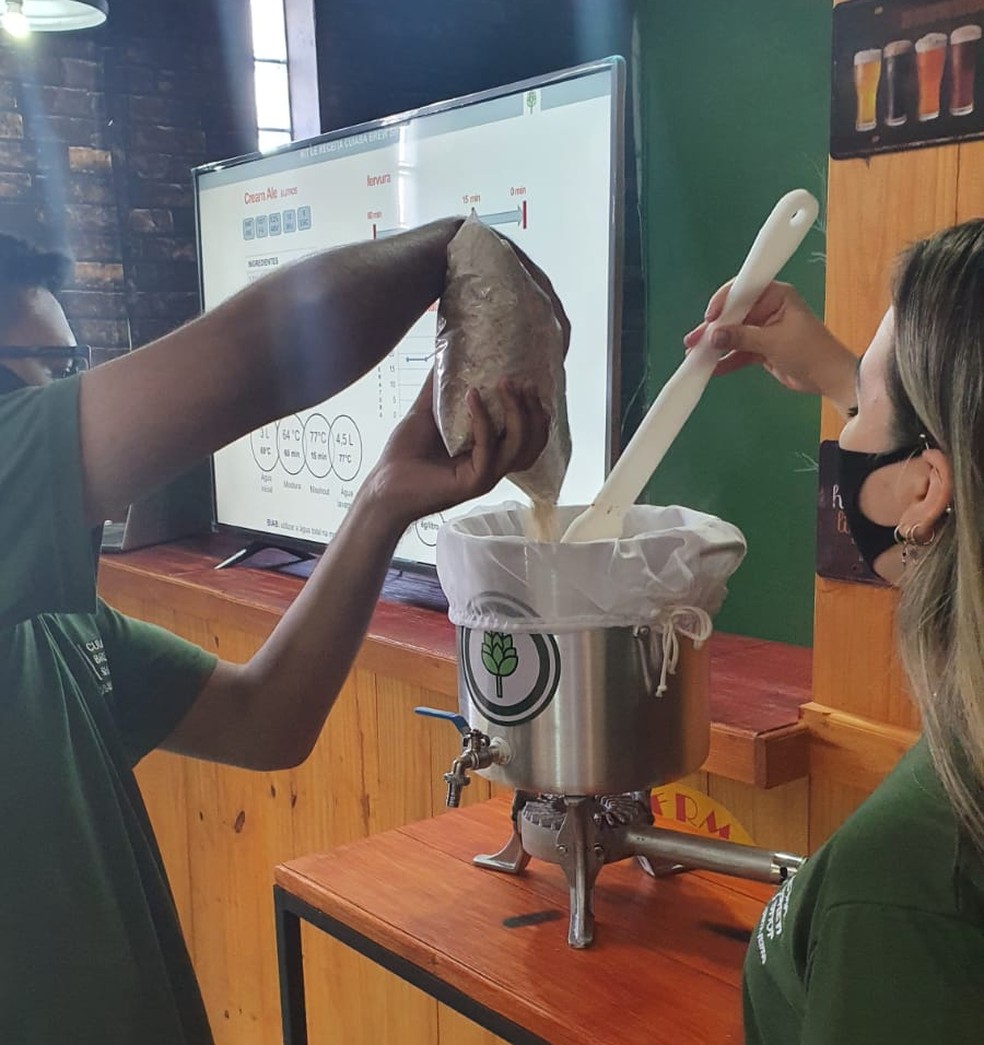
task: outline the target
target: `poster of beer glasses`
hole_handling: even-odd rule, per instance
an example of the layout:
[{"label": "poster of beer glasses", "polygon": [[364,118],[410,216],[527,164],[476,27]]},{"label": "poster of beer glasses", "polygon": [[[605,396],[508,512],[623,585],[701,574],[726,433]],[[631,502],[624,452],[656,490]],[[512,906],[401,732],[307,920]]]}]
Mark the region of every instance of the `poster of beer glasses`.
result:
[{"label": "poster of beer glasses", "polygon": [[849,0],[836,6],[833,12],[833,56],[830,154],[836,160],[984,136],[984,56],[980,55],[984,22],[984,0],[940,0],[934,3],[880,0]]}]

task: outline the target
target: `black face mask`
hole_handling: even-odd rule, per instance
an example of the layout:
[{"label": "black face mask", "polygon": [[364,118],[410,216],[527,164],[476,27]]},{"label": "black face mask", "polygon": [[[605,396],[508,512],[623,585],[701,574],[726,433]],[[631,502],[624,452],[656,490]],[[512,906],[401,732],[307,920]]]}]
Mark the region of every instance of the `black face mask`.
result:
[{"label": "black face mask", "polygon": [[28,384],[11,370],[5,366],[0,365],[0,396],[28,387]]},{"label": "black face mask", "polygon": [[838,480],[843,508],[853,540],[862,558],[871,570],[875,573],[874,563],[877,558],[896,543],[895,527],[875,523],[862,513],[858,503],[861,488],[866,479],[874,472],[885,466],[910,459],[922,452],[926,447],[921,443],[916,446],[878,454],[844,450],[838,447]]}]

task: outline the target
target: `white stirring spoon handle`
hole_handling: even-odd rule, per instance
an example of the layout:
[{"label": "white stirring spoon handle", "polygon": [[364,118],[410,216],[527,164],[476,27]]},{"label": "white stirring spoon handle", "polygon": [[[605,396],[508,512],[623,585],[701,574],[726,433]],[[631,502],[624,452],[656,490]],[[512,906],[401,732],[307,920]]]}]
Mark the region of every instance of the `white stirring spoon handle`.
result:
[{"label": "white stirring spoon handle", "polygon": [[617,537],[621,535],[623,516],[640,494],[699,400],[721,355],[711,346],[711,336],[717,325],[740,323],[794,252],[815,220],[820,208],[811,193],[798,189],[786,194],[777,204],[761,228],[728,292],[721,315],[708,329],[677,370],[666,383],[603,485],[593,504],[570,524],[562,539],[569,542]]}]

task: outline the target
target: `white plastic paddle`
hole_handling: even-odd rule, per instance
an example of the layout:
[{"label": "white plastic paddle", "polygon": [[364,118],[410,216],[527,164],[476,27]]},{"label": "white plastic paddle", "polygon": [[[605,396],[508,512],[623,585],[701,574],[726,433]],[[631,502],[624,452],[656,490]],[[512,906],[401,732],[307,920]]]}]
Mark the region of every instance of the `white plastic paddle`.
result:
[{"label": "white plastic paddle", "polygon": [[720,318],[710,325],[701,339],[666,383],[604,483],[592,504],[571,522],[562,538],[563,543],[621,538],[625,513],[634,503],[698,402],[721,356],[711,345],[711,335],[718,325],[731,325],[743,322],[751,308],[793,254],[816,219],[819,209],[816,199],[805,190],[797,189],[781,198],[758,233],[738,274],[731,285]]}]

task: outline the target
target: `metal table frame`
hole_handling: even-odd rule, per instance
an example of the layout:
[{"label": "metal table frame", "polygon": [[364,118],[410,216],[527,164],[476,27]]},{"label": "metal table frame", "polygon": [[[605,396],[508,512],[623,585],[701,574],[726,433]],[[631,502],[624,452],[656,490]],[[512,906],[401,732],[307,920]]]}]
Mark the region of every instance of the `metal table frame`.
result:
[{"label": "metal table frame", "polygon": [[284,1045],[308,1045],[300,923],[302,919],[361,954],[512,1045],[550,1045],[547,1041],[525,1029],[426,970],[296,897],[276,884],[273,889],[276,924],[279,976]]}]

